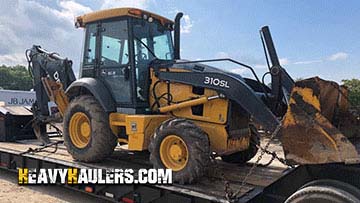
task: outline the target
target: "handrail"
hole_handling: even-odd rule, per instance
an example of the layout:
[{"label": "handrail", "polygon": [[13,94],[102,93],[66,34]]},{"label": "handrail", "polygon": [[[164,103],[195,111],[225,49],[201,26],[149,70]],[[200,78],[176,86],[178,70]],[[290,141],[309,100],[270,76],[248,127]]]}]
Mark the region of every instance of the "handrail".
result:
[{"label": "handrail", "polygon": [[171,63],[167,63],[161,64],[160,65],[180,64],[189,64],[198,63],[211,62],[228,61],[229,61],[236,64],[246,68],[250,70],[254,76],[257,81],[258,81],[260,85],[261,83],[261,87],[263,90],[265,94],[267,92],[263,85],[264,85],[259,79],[254,70],[255,69],[250,66],[245,64],[230,58],[222,58],[218,59],[209,59],[203,60],[185,61],[176,61]]}]

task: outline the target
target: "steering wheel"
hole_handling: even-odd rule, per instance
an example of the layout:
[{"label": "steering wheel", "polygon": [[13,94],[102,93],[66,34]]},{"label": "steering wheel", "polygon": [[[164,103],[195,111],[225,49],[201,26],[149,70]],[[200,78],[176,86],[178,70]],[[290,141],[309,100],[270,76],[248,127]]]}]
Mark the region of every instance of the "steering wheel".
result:
[{"label": "steering wheel", "polygon": [[143,60],[147,59],[147,55],[145,53],[141,53],[139,54],[135,54],[135,64],[138,64],[139,58],[140,55],[141,59],[142,60]]}]

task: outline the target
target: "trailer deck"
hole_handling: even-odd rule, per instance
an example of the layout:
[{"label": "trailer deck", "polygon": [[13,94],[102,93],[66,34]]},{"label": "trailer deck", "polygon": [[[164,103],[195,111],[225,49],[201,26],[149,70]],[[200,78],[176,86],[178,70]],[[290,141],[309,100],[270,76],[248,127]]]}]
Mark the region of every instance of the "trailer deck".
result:
[{"label": "trailer deck", "polygon": [[[178,184],[168,185],[92,185],[92,194],[113,201],[121,201],[123,197],[133,199],[134,194],[140,195],[143,202],[158,200],[179,200],[183,202],[196,202],[205,200],[211,202],[227,202],[225,195],[225,183],[228,182],[231,188],[235,193],[241,186],[241,192],[239,194],[243,200],[250,199],[261,193],[263,189],[276,181],[288,172],[287,168],[275,159],[268,167],[256,167],[251,176],[246,180],[246,184],[242,187],[242,183],[257,156],[246,165],[242,166],[224,163],[220,160],[215,160],[211,166],[208,173],[197,184],[183,185]],[[100,163],[83,163],[74,161],[67,151],[64,145],[59,144],[55,153],[53,153],[55,146],[47,148],[43,151],[32,153],[24,153],[31,149],[39,148],[39,143],[35,140],[25,140],[14,143],[6,142],[0,142],[0,167],[16,171],[18,167],[39,168],[60,168],[64,167],[85,168],[131,168],[135,170],[142,168],[152,168],[149,161],[148,154],[143,152],[133,153],[123,149],[122,147],[117,147],[113,155],[109,158]],[[277,142],[273,142],[270,147],[277,152],[282,152],[282,149]],[[265,164],[272,158],[266,154],[260,163]],[[70,186],[78,190],[84,190],[84,186]]]}]

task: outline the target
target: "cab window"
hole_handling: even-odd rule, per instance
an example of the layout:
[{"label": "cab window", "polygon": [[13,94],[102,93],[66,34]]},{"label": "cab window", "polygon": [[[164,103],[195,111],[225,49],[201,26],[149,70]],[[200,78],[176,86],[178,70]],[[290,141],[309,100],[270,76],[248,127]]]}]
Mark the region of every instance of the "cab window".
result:
[{"label": "cab window", "polygon": [[155,59],[169,60],[173,60],[173,48],[171,31],[165,27],[159,22],[155,21],[151,23],[143,20],[144,19],[134,19],[133,22],[134,49],[135,54],[134,59],[135,63],[135,67],[137,91],[137,101],[142,102],[147,102],[148,98],[148,89],[149,85],[148,81],[149,75],[149,64]]},{"label": "cab window", "polygon": [[122,21],[107,22],[102,24],[103,29],[101,35],[101,65],[106,66],[116,66],[128,64],[129,60],[128,45],[128,40],[127,21],[124,20]]},{"label": "cab window", "polygon": [[94,63],[96,55],[95,54],[96,48],[95,50],[96,42],[96,36],[97,28],[96,24],[89,24],[86,28],[85,40],[84,59],[83,63],[86,64],[90,64]]}]

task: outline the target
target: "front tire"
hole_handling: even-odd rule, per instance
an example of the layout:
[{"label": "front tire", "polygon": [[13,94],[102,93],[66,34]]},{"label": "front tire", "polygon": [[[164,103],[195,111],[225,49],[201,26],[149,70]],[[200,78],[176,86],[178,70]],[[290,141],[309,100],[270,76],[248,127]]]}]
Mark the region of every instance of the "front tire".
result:
[{"label": "front tire", "polygon": [[156,131],[152,138],[149,146],[150,156],[150,160],[155,168],[169,168],[173,170],[173,180],[182,184],[195,182],[199,178],[203,176],[210,161],[210,146],[207,134],[200,128],[193,123],[185,119],[176,118],[165,121]]},{"label": "front tire", "polygon": [[98,162],[111,155],[117,143],[117,138],[112,132],[109,125],[108,115],[94,97],[89,95],[82,95],[72,100],[69,107],[64,116],[64,143],[68,151],[76,160],[86,162]]}]

